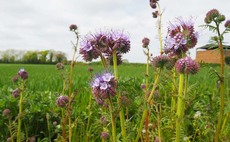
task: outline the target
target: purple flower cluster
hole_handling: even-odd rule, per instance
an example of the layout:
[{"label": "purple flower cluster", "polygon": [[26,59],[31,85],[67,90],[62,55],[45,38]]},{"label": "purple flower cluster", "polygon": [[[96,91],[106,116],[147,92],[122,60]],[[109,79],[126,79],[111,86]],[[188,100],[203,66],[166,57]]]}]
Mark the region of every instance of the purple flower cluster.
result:
[{"label": "purple flower cluster", "polygon": [[69,100],[68,96],[62,96],[58,97],[58,98],[56,102],[59,107],[64,107],[68,104]]},{"label": "purple flower cluster", "polygon": [[93,61],[91,60],[96,59],[100,56],[104,56],[107,58],[109,58],[112,54],[113,51],[116,51],[118,54],[119,55],[129,52],[130,48],[130,41],[127,35],[123,34],[125,33],[121,31],[115,31],[111,30],[111,31],[104,32],[100,32],[93,34],[86,35],[84,39],[81,43],[80,54],[82,54],[84,60],[87,61]]},{"label": "purple flower cluster", "polygon": [[195,74],[199,71],[200,66],[199,65],[196,61],[191,59],[191,58],[186,56],[185,58],[182,58],[177,61],[175,65],[176,70],[180,73]]},{"label": "purple flower cluster", "polygon": [[177,55],[181,55],[181,54],[186,52],[197,44],[198,34],[194,29],[194,24],[191,19],[187,21],[182,20],[184,19],[178,18],[176,23],[175,24],[171,23],[168,29],[168,37],[166,38],[166,42],[164,51],[166,54]]},{"label": "purple flower cluster", "polygon": [[104,100],[110,98],[111,96],[115,96],[116,92],[116,90],[117,84],[114,76],[110,73],[105,73],[101,75],[97,75],[93,78],[95,79],[91,82],[92,90],[93,88],[92,92],[96,100],[99,105],[103,105],[104,104]]}]

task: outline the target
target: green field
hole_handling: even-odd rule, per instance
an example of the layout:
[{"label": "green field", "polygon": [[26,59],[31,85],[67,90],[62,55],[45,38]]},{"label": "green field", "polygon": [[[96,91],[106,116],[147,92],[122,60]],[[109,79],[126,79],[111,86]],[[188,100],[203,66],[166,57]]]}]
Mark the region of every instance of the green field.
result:
[{"label": "green field", "polygon": [[[17,120],[18,106],[18,99],[12,98],[12,92],[18,84],[12,82],[12,78],[16,75],[20,68],[24,68],[30,76],[26,82],[26,87],[24,95],[22,127],[24,140],[34,135],[37,141],[52,141],[61,134],[61,109],[57,107],[56,102],[57,97],[63,92],[63,77],[69,77],[70,66],[66,65],[64,70],[57,70],[55,65],[40,65],[18,64],[0,64],[0,113],[7,107],[11,110],[11,122],[9,125],[6,117],[0,115],[0,124],[1,130],[0,137],[0,141],[5,141],[10,135],[15,135],[17,126],[14,122]],[[217,78],[213,70],[218,69],[218,65],[201,65],[201,69],[198,74],[189,76],[188,98],[186,98],[186,106],[185,115],[187,119],[185,122],[186,126],[184,136],[190,136],[195,140],[202,139],[207,140],[213,137],[214,125],[217,120],[216,116],[218,109],[218,104],[219,100],[218,93],[218,89],[216,85]],[[100,123],[100,118],[102,114],[110,118],[109,114],[96,104],[95,100],[91,97],[90,82],[93,74],[101,73],[104,69],[99,64],[75,64],[73,76],[73,89],[76,93],[72,113],[72,118],[74,122],[73,133],[73,141],[101,141],[100,134],[103,128]],[[135,137],[137,128],[142,114],[144,93],[140,86],[145,81],[145,64],[124,64],[118,67],[119,84],[119,92],[126,95],[129,99],[131,103],[126,108],[126,123],[129,139],[130,140]],[[172,73],[166,70],[162,72],[158,86],[159,88],[159,94],[154,96],[154,100],[161,106],[161,129],[165,141],[169,141],[174,135],[173,125],[174,127],[173,113],[169,113],[171,102]],[[194,132],[198,129],[192,123],[198,123],[194,121],[193,116],[199,110],[202,114],[197,127],[203,132],[194,136]],[[229,67],[226,67],[226,99],[229,98]],[[154,126],[158,122],[155,108],[151,108],[152,113],[150,120]],[[153,83],[156,70],[150,67],[149,80]],[[225,137],[222,139],[228,139],[228,134],[230,131],[229,121],[226,125],[227,129],[223,132]],[[153,128],[151,135],[156,136],[157,128]],[[119,127],[117,127],[118,138],[121,136]],[[91,73],[88,71],[89,66],[95,70]],[[53,122],[57,122],[57,125],[53,126]],[[68,88],[64,92],[68,94]],[[206,128],[209,124],[211,128]],[[114,70],[111,67],[111,72]]]}]

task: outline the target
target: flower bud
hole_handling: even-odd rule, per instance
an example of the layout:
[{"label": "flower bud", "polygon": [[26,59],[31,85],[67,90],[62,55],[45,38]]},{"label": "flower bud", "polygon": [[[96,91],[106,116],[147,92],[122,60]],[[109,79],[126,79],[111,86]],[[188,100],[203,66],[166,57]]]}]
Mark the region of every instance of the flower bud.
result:
[{"label": "flower bud", "polygon": [[69,100],[68,96],[60,96],[57,100],[57,105],[60,107],[64,107],[68,104]]},{"label": "flower bud", "polygon": [[107,122],[107,120],[105,116],[101,116],[100,121],[102,124],[106,124]]},{"label": "flower bud", "polygon": [[17,82],[18,80],[18,76],[14,76],[12,79],[13,82]]},{"label": "flower bud", "polygon": [[77,25],[73,24],[69,26],[70,31],[73,31],[77,30]]},{"label": "flower bud", "polygon": [[23,68],[19,70],[18,75],[19,76],[23,79],[23,80],[28,79],[28,74]]},{"label": "flower bud", "polygon": [[224,15],[220,15],[217,17],[217,21],[221,23],[222,22],[225,20],[225,16]]},{"label": "flower bud", "polygon": [[224,28],[230,28],[230,20],[228,20],[226,21],[224,26],[226,27]]},{"label": "flower bud", "polygon": [[145,37],[142,39],[142,45],[143,43],[142,47],[144,48],[148,47],[148,46],[150,42],[149,38]]},{"label": "flower bud", "polygon": [[109,138],[109,134],[106,132],[102,132],[101,134],[101,138],[104,139],[108,139]]},{"label": "flower bud", "polygon": [[20,96],[21,91],[18,87],[17,89],[13,90],[12,94],[14,98],[16,98]]},{"label": "flower bud", "polygon": [[11,112],[10,109],[4,109],[3,112],[3,116],[9,116]]}]

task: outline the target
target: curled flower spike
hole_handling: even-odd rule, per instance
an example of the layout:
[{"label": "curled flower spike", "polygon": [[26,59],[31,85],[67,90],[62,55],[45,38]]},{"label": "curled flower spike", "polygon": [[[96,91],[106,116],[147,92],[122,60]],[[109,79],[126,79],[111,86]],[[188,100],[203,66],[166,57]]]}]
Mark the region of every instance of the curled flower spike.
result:
[{"label": "curled flower spike", "polygon": [[18,75],[19,76],[23,79],[23,80],[28,79],[28,73],[23,69],[25,68],[23,68],[19,70]]},{"label": "curled flower spike", "polygon": [[176,70],[180,73],[194,74],[198,73],[200,67],[198,63],[194,60],[193,61],[190,57],[186,57],[181,59],[180,59],[176,62],[175,66]]},{"label": "curled flower spike", "polygon": [[194,24],[191,20],[187,21],[182,20],[184,19],[178,18],[177,21],[177,23],[170,23],[170,25],[168,28],[168,35],[166,39],[166,42],[164,52],[167,54],[177,55],[181,55],[182,53],[186,53],[188,50],[189,49],[193,48],[197,43],[198,35],[198,33],[194,31]]},{"label": "curled flower spike", "polygon": [[224,28],[230,28],[230,20],[228,20],[226,21],[224,26],[226,27]]},{"label": "curled flower spike", "polygon": [[56,102],[59,107],[64,107],[68,104],[69,100],[68,96],[62,96],[58,97],[58,98]]},{"label": "curled flower spike", "polygon": [[167,63],[171,60],[170,59],[168,56],[164,55],[160,55],[158,56],[157,56],[153,58],[152,58],[151,62],[152,66],[158,68],[162,68],[167,64],[169,64]]},{"label": "curled flower spike", "polygon": [[96,100],[99,105],[103,105],[104,104],[104,100],[109,98],[113,96],[115,96],[116,92],[117,82],[116,84],[115,77],[110,73],[105,73],[101,75],[97,75],[93,78],[95,79],[91,82],[92,90],[93,88],[92,92]]}]

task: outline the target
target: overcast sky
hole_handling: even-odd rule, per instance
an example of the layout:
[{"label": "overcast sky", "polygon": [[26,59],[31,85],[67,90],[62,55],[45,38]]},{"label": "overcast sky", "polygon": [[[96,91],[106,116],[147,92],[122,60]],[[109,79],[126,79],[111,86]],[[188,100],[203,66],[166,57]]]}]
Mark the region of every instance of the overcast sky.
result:
[{"label": "overcast sky", "polygon": [[[69,31],[69,24],[75,24],[79,26],[81,38],[89,32],[94,32],[100,29],[120,29],[129,33],[131,44],[131,51],[123,57],[131,62],[145,62],[146,58],[143,53],[142,45],[141,41],[143,37],[149,37],[151,41],[150,46],[153,56],[159,55],[159,42],[157,38],[156,19],[152,19],[152,10],[149,5],[149,0],[0,0],[0,51],[8,49],[39,50],[45,50],[50,49],[59,50],[67,53],[68,57],[70,58],[72,54],[72,46],[71,41],[74,41],[75,35]],[[226,19],[230,19],[230,9],[229,11],[230,0],[160,0],[159,2],[162,10],[164,10],[162,22],[163,26],[163,37],[165,37],[168,23],[177,17],[181,17],[185,18],[194,17],[195,27],[199,33],[200,37],[198,41],[197,47],[201,46],[207,43],[211,34],[208,30],[204,30],[197,26],[204,24],[203,20],[207,11],[214,8],[218,9],[221,13],[225,15]],[[195,49],[191,49],[191,56],[195,59]],[[230,42],[230,34],[224,38],[226,42]]]}]

